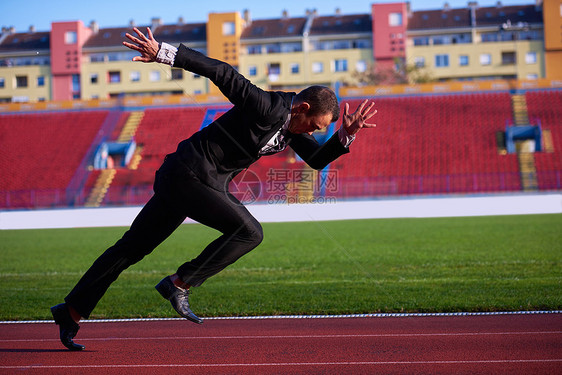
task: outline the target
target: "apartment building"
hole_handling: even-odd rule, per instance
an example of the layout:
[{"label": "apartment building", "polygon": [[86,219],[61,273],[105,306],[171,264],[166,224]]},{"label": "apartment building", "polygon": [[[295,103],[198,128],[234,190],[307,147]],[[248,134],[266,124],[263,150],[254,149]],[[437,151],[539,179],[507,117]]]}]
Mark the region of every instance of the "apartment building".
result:
[{"label": "apartment building", "polygon": [[334,86],[338,81],[354,85],[356,75],[374,67],[391,69],[401,62],[426,70],[438,81],[461,80],[559,78],[562,74],[562,49],[559,38],[560,12],[558,0],[547,0],[524,6],[503,6],[499,1],[494,7],[481,7],[475,2],[468,3],[467,7],[454,9],[445,4],[439,9],[412,11],[407,2],[374,4],[363,14],[345,14],[337,9],[330,15],[320,15],[314,10],[308,10],[302,15],[292,16],[285,12],[278,18],[252,20],[250,11],[208,14],[207,23],[187,23],[181,18],[174,24],[165,25],[156,17],[149,24],[137,25],[132,21],[129,25],[115,28],[100,28],[95,21],[86,26],[81,21],[53,23],[50,31],[40,33],[33,28],[24,33],[4,28],[0,37],[0,102],[25,102],[104,99],[131,96],[182,94],[186,95],[217,94],[217,89],[208,80],[191,73],[159,64],[132,63],[130,59],[137,54],[122,45],[126,32],[132,32],[133,25],[143,29],[150,25],[157,40],[176,45],[183,44],[231,64],[256,84],[265,89],[291,90],[314,84]]},{"label": "apartment building", "polygon": [[407,61],[419,67],[427,68],[437,80],[513,79],[536,79],[545,77],[544,44],[544,32],[541,7],[536,5],[514,6],[504,7],[499,1],[495,7],[478,7],[477,3],[470,2],[468,8],[452,9],[446,5],[442,9],[414,12],[408,19]]}]

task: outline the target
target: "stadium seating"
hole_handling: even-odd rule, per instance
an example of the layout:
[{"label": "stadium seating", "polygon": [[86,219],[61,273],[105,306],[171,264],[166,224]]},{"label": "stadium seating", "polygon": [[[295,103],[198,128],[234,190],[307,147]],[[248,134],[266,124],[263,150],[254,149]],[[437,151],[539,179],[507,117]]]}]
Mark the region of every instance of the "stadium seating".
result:
[{"label": "stadium seating", "polygon": [[[353,152],[332,164],[332,168],[337,170],[343,195],[348,195],[345,184],[352,183],[354,195],[396,194],[460,193],[520,190],[517,159],[515,155],[499,155],[495,142],[495,133],[504,129],[512,117],[510,97],[508,93],[479,93],[475,94],[443,95],[384,98],[375,98],[378,112],[372,120],[378,124],[376,129],[362,131],[353,145]],[[362,100],[347,100],[353,112]],[[361,183],[361,177],[370,177],[368,183]],[[363,194],[357,186],[365,186]]]},{"label": "stadium seating", "polygon": [[[330,186],[325,195],[347,198],[428,194],[462,194],[504,192],[516,192],[522,190],[517,154],[503,154],[497,147],[495,134],[513,123],[511,98],[509,92],[488,92],[484,93],[375,97],[378,114],[371,120],[377,123],[376,129],[362,131],[352,145],[352,152],[338,159],[325,172],[337,177],[337,188]],[[0,209],[64,206],[69,203],[66,192],[86,153],[97,146],[101,129],[111,129],[107,141],[117,140],[131,111],[83,110],[77,111],[0,115],[0,170],[2,174],[0,185]],[[101,205],[143,205],[151,196],[155,172],[167,154],[175,151],[177,144],[201,128],[202,124],[227,111],[230,105],[146,108],[134,137],[142,156],[136,170],[119,168]],[[539,190],[560,189],[562,168],[562,121],[562,90],[536,90],[525,94],[530,124],[539,124],[544,133],[548,134],[549,151],[535,153],[535,158]],[[289,150],[279,154],[262,158],[248,169],[261,181],[261,200],[266,201],[290,192],[272,184],[271,170],[287,172],[286,190],[298,184],[297,172],[311,170]],[[101,173],[85,170],[75,204],[82,204]],[[348,103],[353,112],[363,99],[344,98],[342,104]]]},{"label": "stadium seating", "polygon": [[64,204],[64,191],[91,145],[104,120],[108,116],[108,111],[71,111],[67,112],[28,114],[8,114],[0,116],[0,131],[2,142],[0,154],[0,168],[2,176],[0,184],[0,208],[8,207],[16,208],[39,207]]},{"label": "stadium seating", "polygon": [[531,91],[526,93],[527,108],[530,121],[533,124],[540,124],[543,131],[548,130],[551,135],[553,150],[545,150],[545,152],[535,153],[535,160],[539,190],[545,190],[556,189],[560,186],[562,169],[562,159],[561,155],[562,149],[562,91],[546,91]]}]

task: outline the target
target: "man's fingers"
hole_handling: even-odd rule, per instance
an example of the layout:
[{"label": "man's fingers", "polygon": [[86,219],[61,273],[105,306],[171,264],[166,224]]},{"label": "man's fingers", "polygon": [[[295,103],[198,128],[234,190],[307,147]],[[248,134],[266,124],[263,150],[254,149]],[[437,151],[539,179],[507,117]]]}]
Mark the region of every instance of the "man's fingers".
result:
[{"label": "man's fingers", "polygon": [[363,119],[364,119],[364,121],[368,120],[369,119],[375,115],[375,114],[379,111],[375,110],[374,111],[370,113],[368,111],[366,114]]},{"label": "man's fingers", "polygon": [[148,37],[150,40],[154,40],[154,37],[150,28],[151,27],[147,27],[147,31]]},{"label": "man's fingers", "polygon": [[123,42],[123,45],[129,48],[137,51],[142,53],[142,49],[139,47],[137,45],[126,42]]},{"label": "man's fingers", "polygon": [[348,116],[349,114],[349,103],[346,103],[344,107],[344,117]]},{"label": "man's fingers", "polygon": [[125,36],[132,41],[136,43],[140,42],[139,41],[137,38],[132,35],[128,33],[126,33]]},{"label": "man's fingers", "polygon": [[372,102],[371,103],[366,109],[363,113],[363,116],[368,115],[371,110],[375,104],[376,103]]},{"label": "man's fingers", "polygon": [[363,101],[359,106],[355,113],[361,114],[364,107],[368,100],[367,99]]}]

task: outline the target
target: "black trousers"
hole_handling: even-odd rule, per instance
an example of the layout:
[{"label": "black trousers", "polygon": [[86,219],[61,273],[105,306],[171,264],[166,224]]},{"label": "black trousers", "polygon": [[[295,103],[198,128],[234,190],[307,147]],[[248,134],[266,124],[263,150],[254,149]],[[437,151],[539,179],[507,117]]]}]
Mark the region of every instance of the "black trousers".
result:
[{"label": "black trousers", "polygon": [[134,264],[150,253],[171,234],[187,217],[220,231],[222,235],[211,243],[195,258],[181,265],[177,271],[178,276],[186,283],[192,286],[199,286],[208,278],[214,275],[260,244],[263,238],[263,233],[261,225],[238,200],[227,191],[218,191],[201,182],[195,175],[172,154],[157,172],[154,185],[154,195],[138,214],[128,231],[96,260],[64,300],[82,316],[87,319],[109,287],[125,269]]}]

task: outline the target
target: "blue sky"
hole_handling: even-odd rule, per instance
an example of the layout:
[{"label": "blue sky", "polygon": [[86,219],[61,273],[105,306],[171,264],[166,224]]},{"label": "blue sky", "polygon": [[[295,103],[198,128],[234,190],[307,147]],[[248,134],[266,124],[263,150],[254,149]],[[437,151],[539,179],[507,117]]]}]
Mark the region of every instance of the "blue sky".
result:
[{"label": "blue sky", "polygon": [[[94,19],[101,27],[126,26],[132,18],[139,25],[147,25],[153,17],[160,17],[165,24],[175,24],[180,16],[187,22],[205,22],[209,12],[241,11],[248,8],[253,19],[278,18],[285,8],[291,17],[303,16],[306,9],[316,9],[320,15],[333,15],[335,8],[340,8],[343,14],[369,13],[370,4],[378,1],[360,0],[287,0],[271,2],[267,0],[213,0],[201,1],[177,0],[157,1],[139,0],[133,1],[107,0],[0,0],[0,26],[15,27],[17,32],[26,32],[30,25],[34,25],[37,31],[48,31],[52,21],[68,21],[81,20],[87,25]],[[411,0],[412,10],[435,9],[442,7],[445,1]],[[534,4],[534,0],[502,0],[503,5]],[[468,0],[446,0],[453,8],[466,7]],[[478,0],[479,6],[494,6],[497,0]],[[381,2],[393,2],[389,0]]]}]

